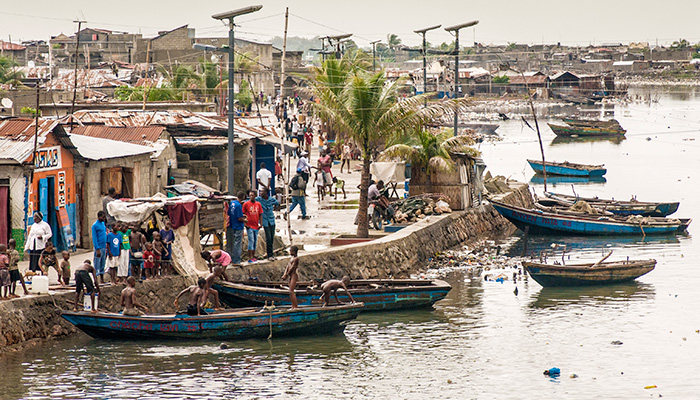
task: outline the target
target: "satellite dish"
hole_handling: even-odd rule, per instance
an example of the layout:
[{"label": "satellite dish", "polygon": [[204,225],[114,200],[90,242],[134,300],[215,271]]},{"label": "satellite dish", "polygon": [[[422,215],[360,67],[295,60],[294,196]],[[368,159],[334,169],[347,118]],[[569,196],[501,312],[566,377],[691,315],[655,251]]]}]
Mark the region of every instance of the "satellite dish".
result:
[{"label": "satellite dish", "polygon": [[7,98],[3,98],[0,102],[4,108],[12,108],[13,104],[13,102],[11,99]]},{"label": "satellite dish", "polygon": [[28,61],[28,67],[31,68],[35,68],[35,62],[33,60],[29,60],[31,61]]}]

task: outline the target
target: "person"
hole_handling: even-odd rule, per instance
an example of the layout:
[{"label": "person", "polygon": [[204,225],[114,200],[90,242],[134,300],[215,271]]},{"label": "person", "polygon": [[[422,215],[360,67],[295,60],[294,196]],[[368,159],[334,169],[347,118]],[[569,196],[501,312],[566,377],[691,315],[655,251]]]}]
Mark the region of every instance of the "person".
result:
[{"label": "person", "polygon": [[333,177],[333,182],[335,189],[335,197],[337,200],[338,196],[338,189],[340,189],[344,195],[344,199],[347,199],[346,193],[344,189],[345,183],[345,181],[336,177]]},{"label": "person", "polygon": [[343,167],[347,164],[347,173],[351,173],[350,168],[350,163],[352,156],[351,149],[348,143],[344,143],[341,150],[341,165],[340,170],[341,174],[343,171]]},{"label": "person", "polygon": [[135,288],[136,280],[134,276],[130,276],[126,279],[127,287],[122,290],[121,295],[121,305],[123,309],[122,315],[127,316],[141,316],[145,315],[145,312],[148,312],[148,308],[137,301],[136,296],[136,290]]},{"label": "person", "polygon": [[106,253],[107,253],[106,265],[107,273],[109,274],[111,282],[115,285],[118,281],[117,274],[120,260],[122,241],[122,237],[120,233],[120,223],[116,223],[110,228],[108,228]]},{"label": "person", "polygon": [[284,121],[284,127],[287,140],[291,142],[292,130],[292,122],[290,118],[288,117],[287,112],[286,104],[285,104],[283,113],[284,113],[283,117]]},{"label": "person", "polygon": [[38,211],[33,213],[33,219],[34,223],[30,226],[26,241],[24,247],[25,254],[28,253],[30,262],[29,269],[33,272],[41,271],[39,260],[41,253],[44,249],[47,242],[49,242],[52,236],[52,231],[50,226],[43,219],[43,214]]},{"label": "person", "polygon": [[117,271],[117,278],[118,282],[124,281],[129,274],[129,264],[131,251],[130,238],[131,232],[127,223],[122,223],[118,232],[115,232],[121,236],[121,250],[119,255],[119,259]]},{"label": "person", "polygon": [[308,127],[308,128],[304,135],[305,141],[305,151],[307,154],[310,153],[312,144],[313,144],[313,129],[312,127]]},{"label": "person", "polygon": [[116,221],[114,217],[109,213],[108,208],[108,204],[116,200],[116,191],[114,187],[110,187],[108,190],[108,194],[103,199],[102,203],[103,207],[103,211],[106,216],[106,227],[112,227]]},{"label": "person", "polygon": [[299,260],[298,259],[298,246],[292,245],[289,250],[291,258],[287,265],[284,273],[281,279],[284,280],[288,278],[289,280],[289,288],[290,298],[292,306],[291,308],[294,309],[298,308],[298,304],[295,292],[296,284],[298,280],[298,276],[297,272]]},{"label": "person", "polygon": [[283,173],[282,158],[279,156],[276,157],[275,166],[275,173],[276,179],[280,182],[278,183],[283,183],[284,178]]},{"label": "person", "polygon": [[274,211],[274,207],[281,205],[274,197],[270,197],[267,192],[263,192],[261,196],[255,199],[261,204],[263,210],[262,217],[262,224],[265,234],[265,238],[267,257],[268,260],[275,260],[273,248],[275,231],[276,227]]},{"label": "person", "polygon": [[232,230],[233,235],[232,239],[233,247],[233,252],[231,256],[231,262],[236,265],[241,265],[242,237],[246,219],[245,215],[243,214],[242,207],[240,200],[244,199],[244,194],[241,190],[237,195],[237,198],[231,201],[228,210],[229,222],[229,226]]},{"label": "person", "polygon": [[131,229],[130,242],[130,260],[131,276],[133,276],[139,281],[142,277],[143,249],[146,240],[145,236],[141,231],[141,229],[138,225],[134,224]]},{"label": "person", "polygon": [[308,183],[309,181],[309,174],[312,167],[308,160],[308,152],[302,150],[301,156],[296,166],[297,172],[301,171],[302,176],[304,177],[304,181]]},{"label": "person", "polygon": [[59,271],[58,262],[56,256],[56,252],[52,242],[47,242],[45,248],[42,252],[40,256],[40,263],[42,271],[44,274],[48,275],[50,268],[52,268],[57,272],[59,283],[61,280],[61,271]]},{"label": "person", "polygon": [[368,202],[376,202],[377,205],[384,208],[386,210],[388,222],[392,220],[395,212],[392,206],[391,206],[384,190],[384,184],[382,180],[379,180],[376,184],[372,184],[368,189]]},{"label": "person", "polygon": [[164,228],[160,230],[159,234],[162,242],[165,248],[165,252],[162,257],[161,262],[164,269],[167,273],[171,274],[173,273],[172,258],[172,244],[174,240],[174,231],[172,230],[171,223],[169,219],[165,219],[164,224]]},{"label": "person", "polygon": [[264,191],[270,191],[272,176],[271,172],[266,168],[266,165],[263,161],[260,165],[260,169],[256,174],[256,178],[258,186],[258,192],[261,193]]},{"label": "person", "polygon": [[206,302],[210,295],[213,295],[214,301],[214,308],[218,310],[221,308],[218,291],[212,288],[214,281],[218,278],[222,278],[227,281],[228,279],[221,266],[216,266],[213,270],[205,279],[205,285],[204,287],[205,293],[202,300],[202,306]]},{"label": "person", "polygon": [[331,174],[332,159],[330,155],[330,151],[325,151],[321,153],[321,157],[318,160],[318,168],[323,172],[322,177],[323,175],[323,185],[328,187],[329,194],[332,198],[333,196],[331,192],[332,188],[332,172]]},{"label": "person", "polygon": [[167,248],[162,240],[159,232],[153,232],[153,244],[154,252],[156,256],[157,265],[155,267],[155,271],[159,272],[161,276],[165,276],[167,272],[166,267],[163,263],[163,259],[167,256]]},{"label": "person", "polygon": [[319,154],[322,154],[324,150],[326,142],[325,132],[319,132],[318,139],[318,144]]},{"label": "person", "polygon": [[93,260],[97,276],[99,276],[102,284],[104,284],[104,280],[105,264],[107,256],[106,245],[107,247],[105,219],[106,221],[106,213],[100,210],[97,214],[97,219],[92,226],[92,239],[94,250],[94,255]]},{"label": "person", "polygon": [[287,212],[283,214],[284,218],[287,219],[287,214],[291,214],[297,204],[300,206],[302,219],[308,219],[306,212],[305,195],[306,195],[305,191],[307,182],[302,175],[302,171],[298,169],[296,174],[290,181],[289,186],[291,190],[292,201]]},{"label": "person", "polygon": [[[209,251],[205,250],[200,253],[201,257],[206,261],[207,261],[210,272],[211,273],[216,266],[221,266],[225,275],[225,271],[232,262],[232,258],[228,253],[223,250],[217,250]],[[228,280],[228,277],[225,279]]]},{"label": "person", "polygon": [[302,151],[303,151],[305,147],[304,142],[305,144],[305,133],[307,129],[304,123],[301,122],[301,119],[302,115],[299,115],[299,128],[297,132],[297,144],[298,146],[297,151],[299,155]]},{"label": "person", "polygon": [[205,292],[206,281],[203,277],[199,277],[197,285],[193,285],[181,291],[176,298],[174,304],[177,313],[179,306],[179,298],[188,292],[190,294],[189,299],[187,306],[187,315],[193,316],[202,315],[208,315],[204,310],[200,308],[200,304],[204,301],[203,299]]},{"label": "person", "polygon": [[[77,307],[79,303],[79,297],[85,288],[85,294],[89,293],[91,297],[91,301],[92,307],[91,312],[96,314],[97,310],[95,304],[95,292],[100,293],[100,290],[95,268],[91,264],[90,260],[85,260],[82,264],[76,267],[74,276],[76,283],[76,294],[74,306],[74,311],[77,311]],[[94,279],[94,287],[93,284],[93,280],[90,276],[91,272]]]},{"label": "person", "polygon": [[9,270],[9,266],[10,262],[9,258],[7,254],[7,246],[4,244],[0,244],[0,288],[1,292],[0,299],[10,299],[10,292],[11,282]]},{"label": "person", "polygon": [[292,116],[292,126],[291,137],[290,141],[295,142],[296,142],[297,146],[297,148],[295,152],[294,153],[295,157],[299,157],[300,153],[299,151],[302,147],[301,141],[300,143],[299,140],[300,127],[297,119],[295,115],[293,118]]},{"label": "person", "polygon": [[62,254],[62,260],[60,263],[60,269],[62,273],[63,283],[66,286],[68,286],[70,281],[70,253],[64,250],[61,254]]},{"label": "person", "polygon": [[352,303],[356,303],[355,302],[350,292],[348,291],[347,286],[350,282],[350,278],[348,276],[344,276],[341,280],[329,280],[325,282],[321,286],[321,290],[323,291],[323,295],[321,297],[323,300],[323,305],[324,307],[328,305],[330,300],[330,295],[332,291],[338,304],[343,304],[339,299],[337,294],[337,290],[341,288],[345,290]]},{"label": "person", "polygon": [[153,246],[151,242],[146,242],[145,247],[145,251],[143,252],[144,268],[146,279],[150,280],[150,279],[154,278],[155,258],[153,251]]},{"label": "person", "polygon": [[262,215],[263,211],[261,204],[256,201],[256,193],[252,189],[249,193],[249,200],[243,204],[243,212],[246,216],[246,220],[245,224],[247,232],[248,242],[248,253],[249,263],[258,262],[255,257],[255,253],[257,246],[257,237],[261,226],[260,221],[260,216]]},{"label": "person", "polygon": [[323,200],[325,196],[325,183],[324,172],[322,169],[318,169],[316,173],[315,174],[315,178],[314,185],[316,188],[318,199],[319,202]]},{"label": "person", "polygon": [[15,239],[9,239],[8,244],[8,255],[10,263],[9,268],[10,277],[11,281],[11,295],[14,297],[20,297],[15,294],[16,282],[19,281],[22,286],[24,291],[24,295],[28,295],[29,293],[26,287],[24,280],[21,275],[18,264],[20,259],[20,255],[16,248],[16,243]]}]

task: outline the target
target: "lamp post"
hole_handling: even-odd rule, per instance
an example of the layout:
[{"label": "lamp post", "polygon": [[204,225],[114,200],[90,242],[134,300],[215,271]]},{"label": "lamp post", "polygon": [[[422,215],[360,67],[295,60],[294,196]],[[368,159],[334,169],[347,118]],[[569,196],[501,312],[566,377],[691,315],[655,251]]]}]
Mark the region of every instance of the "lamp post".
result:
[{"label": "lamp post", "polygon": [[373,72],[377,71],[376,70],[376,58],[375,54],[376,50],[376,44],[380,42],[381,42],[381,40],[377,40],[369,43],[372,44],[373,63]]},{"label": "lamp post", "polygon": [[[423,76],[424,80],[423,87],[423,94],[427,93],[427,70],[426,51],[427,53],[426,45],[427,47],[426,38],[426,32],[432,30],[437,29],[441,27],[441,25],[437,25],[414,31],[414,32],[422,36],[422,43],[423,65]],[[427,107],[427,98],[425,98],[424,106]]]},{"label": "lamp post", "polygon": [[[473,26],[480,22],[476,20],[444,28],[447,32],[453,32],[455,39],[455,46],[454,53],[455,57],[454,90],[454,98],[456,99],[458,96],[459,65],[459,31],[460,29]],[[454,118],[454,136],[458,136],[458,114],[459,110],[456,108]]]},{"label": "lamp post", "polygon": [[[234,195],[234,64],[235,54],[234,49],[235,45],[234,40],[234,17],[255,12],[261,9],[263,5],[255,5],[213,15],[212,18],[219,20],[227,20],[229,28],[229,38],[228,53],[229,57],[228,70],[228,132],[228,163],[227,186],[230,195]],[[227,248],[229,252],[233,252],[233,231],[230,225],[226,229],[227,237]]]}]

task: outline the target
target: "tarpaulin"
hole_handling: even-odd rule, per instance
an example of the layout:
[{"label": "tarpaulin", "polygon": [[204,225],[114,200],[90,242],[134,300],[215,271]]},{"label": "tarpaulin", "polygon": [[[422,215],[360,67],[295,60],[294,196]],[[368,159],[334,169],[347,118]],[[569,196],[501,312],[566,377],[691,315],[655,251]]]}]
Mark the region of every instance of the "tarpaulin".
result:
[{"label": "tarpaulin", "polygon": [[189,223],[198,211],[198,206],[196,201],[185,203],[179,203],[172,205],[166,205],[167,210],[173,229],[176,229]]}]

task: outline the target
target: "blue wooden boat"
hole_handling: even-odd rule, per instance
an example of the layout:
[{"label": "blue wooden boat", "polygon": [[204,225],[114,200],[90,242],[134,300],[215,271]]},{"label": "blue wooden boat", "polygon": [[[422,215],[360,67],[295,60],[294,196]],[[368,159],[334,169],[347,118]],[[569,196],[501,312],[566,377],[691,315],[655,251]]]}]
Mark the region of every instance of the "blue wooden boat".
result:
[{"label": "blue wooden boat", "polygon": [[614,284],[633,280],[649,272],[655,268],[656,260],[636,260],[612,262],[604,262],[597,265],[593,263],[566,265],[555,265],[527,262],[522,262],[523,266],[534,280],[544,287],[575,286],[586,286],[610,284]]},{"label": "blue wooden boat", "polygon": [[627,218],[611,216],[590,215],[579,213],[552,212],[536,209],[527,209],[506,204],[491,200],[493,207],[502,215],[520,229],[524,230],[529,227],[529,231],[535,233],[563,233],[577,235],[639,235],[672,234],[678,232],[683,232],[692,221],[691,219],[673,219],[633,216]]},{"label": "blue wooden boat", "polygon": [[[374,280],[354,280],[347,286],[355,301],[364,302],[364,311],[383,311],[413,308],[428,307],[446,297],[451,288],[448,283],[440,280],[398,279],[378,279]],[[219,292],[220,300],[229,306],[234,307],[258,305],[273,301],[277,304],[290,304],[288,287],[282,282],[259,282],[251,280],[240,282],[217,282],[213,287]],[[300,305],[320,305],[322,292],[319,287],[311,282],[300,282],[295,292]],[[338,290],[338,296],[341,302],[350,302],[349,298],[343,290]],[[332,295],[331,302],[335,301]]]},{"label": "blue wooden boat", "polygon": [[[547,175],[547,183],[555,185],[560,184],[565,184],[590,185],[603,184],[607,182],[606,178],[603,176],[561,176],[553,175],[555,176]],[[543,175],[535,174],[530,180],[531,183],[536,184],[544,184],[544,179]]]},{"label": "blue wooden boat", "polygon": [[[547,161],[544,163],[547,175],[553,175],[583,177],[602,177],[607,171],[603,165],[593,165],[579,164],[567,162],[555,162]],[[542,161],[528,159],[527,161],[535,172],[541,174],[543,173],[544,169]]]},{"label": "blue wooden boat", "polygon": [[[593,207],[610,212],[617,215],[637,215],[657,217],[664,217],[675,213],[679,207],[679,202],[645,202],[634,200],[624,201],[609,199],[601,199],[597,197],[590,198],[561,194],[546,191],[545,195],[549,200],[557,204],[572,206],[579,201],[584,201],[588,203]],[[544,204],[548,206],[554,204]]]},{"label": "blue wooden boat", "polygon": [[126,316],[116,313],[98,313],[63,311],[62,317],[90,336],[97,338],[130,339],[226,339],[268,338],[271,329],[273,336],[281,336],[336,333],[343,330],[347,323],[358,316],[363,307],[363,303],[356,303],[329,307],[302,307],[293,310],[288,307],[275,308],[271,310],[258,308],[239,309],[231,311],[215,312],[208,315],[192,316],[185,314],[164,315]]}]

